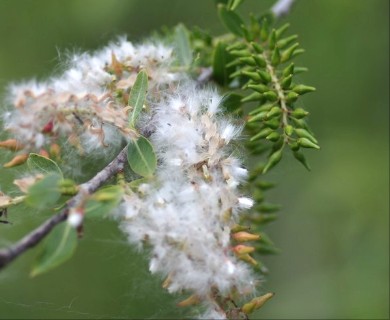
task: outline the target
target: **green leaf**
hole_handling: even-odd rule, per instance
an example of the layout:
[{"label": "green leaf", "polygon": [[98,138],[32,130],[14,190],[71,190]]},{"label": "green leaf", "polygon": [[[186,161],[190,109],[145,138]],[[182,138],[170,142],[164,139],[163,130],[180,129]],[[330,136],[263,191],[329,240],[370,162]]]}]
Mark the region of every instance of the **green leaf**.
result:
[{"label": "green leaf", "polygon": [[140,71],[137,76],[136,80],[131,90],[128,102],[128,105],[133,108],[130,114],[129,122],[131,127],[134,128],[137,120],[144,104],[147,91],[148,87],[148,77],[145,71]]},{"label": "green leaf", "polygon": [[30,171],[37,171],[44,174],[52,173],[56,173],[63,177],[62,171],[61,170],[56,162],[52,160],[35,153],[30,153],[28,158],[27,161],[27,165]]},{"label": "green leaf", "polygon": [[227,9],[225,5],[219,4],[218,7],[218,13],[220,18],[222,22],[228,30],[229,30],[234,34],[239,36],[242,37],[244,36],[244,32],[242,26],[244,26],[244,23],[240,16],[233,11]]},{"label": "green leaf", "polygon": [[180,66],[190,66],[192,62],[193,58],[193,56],[190,41],[189,33],[185,26],[183,24],[179,24],[175,29],[175,44],[177,52],[176,51]]},{"label": "green leaf", "polygon": [[41,210],[53,206],[57,202],[61,195],[59,187],[59,182],[61,178],[59,174],[51,173],[45,177],[41,180],[36,183],[29,188],[25,202],[28,205],[34,208]]},{"label": "green leaf", "polygon": [[149,141],[149,140],[142,136],[134,141],[130,141],[127,151],[127,155],[129,164],[132,170],[136,173],[144,177],[151,177],[156,169],[157,163],[157,159],[153,147]]},{"label": "green leaf", "polygon": [[85,213],[86,217],[94,217],[92,218],[100,217],[104,217],[120,203],[123,193],[123,187],[116,185],[108,186],[101,189],[94,193],[89,199],[86,203],[85,208]]},{"label": "green leaf", "polygon": [[235,10],[245,1],[243,0],[230,0],[228,5],[229,9],[230,10],[234,11]]},{"label": "green leaf", "polygon": [[44,243],[43,249],[38,256],[35,262],[35,264],[30,275],[33,277],[44,273],[60,265],[70,258],[73,254],[76,248],[77,244],[77,232],[72,226],[67,223],[62,223],[55,227],[53,231],[49,234]]},{"label": "green leaf", "polygon": [[226,50],[227,45],[219,41],[214,51],[213,64],[213,77],[218,84],[225,86],[230,82],[230,77],[229,79],[230,74],[234,71],[235,67],[227,67],[227,65],[233,60],[233,56]]}]

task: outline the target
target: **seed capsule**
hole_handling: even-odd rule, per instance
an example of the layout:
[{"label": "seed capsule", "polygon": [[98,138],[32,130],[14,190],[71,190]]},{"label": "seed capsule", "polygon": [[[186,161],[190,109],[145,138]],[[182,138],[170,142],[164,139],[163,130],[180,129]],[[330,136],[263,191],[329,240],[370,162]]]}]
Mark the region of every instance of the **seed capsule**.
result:
[{"label": "seed capsule", "polygon": [[29,155],[27,154],[21,154],[16,156],[12,159],[12,160],[3,165],[3,167],[8,168],[20,165],[26,162],[28,158]]}]

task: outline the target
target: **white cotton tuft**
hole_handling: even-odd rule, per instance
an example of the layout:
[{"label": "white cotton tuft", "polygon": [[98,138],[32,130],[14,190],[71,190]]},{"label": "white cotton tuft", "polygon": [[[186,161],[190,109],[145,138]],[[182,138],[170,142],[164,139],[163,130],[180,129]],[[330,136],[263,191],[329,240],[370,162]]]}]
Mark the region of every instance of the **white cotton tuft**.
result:
[{"label": "white cotton tuft", "polygon": [[245,209],[249,209],[253,206],[254,202],[252,199],[244,197],[240,197],[239,199],[238,197],[238,203],[241,208]]},{"label": "white cotton tuft", "polygon": [[21,141],[27,152],[38,152],[42,148],[50,148],[50,144],[66,141],[71,145],[81,154],[91,154],[98,150],[104,150],[103,155],[112,154],[121,143],[122,137],[127,140],[135,134],[128,127],[128,118],[127,99],[124,98],[131,89],[140,70],[144,70],[148,75],[148,94],[146,103],[154,103],[160,99],[160,91],[165,90],[174,83],[186,77],[184,73],[171,71],[171,66],[175,59],[173,49],[160,43],[147,43],[135,46],[123,37],[94,53],[73,54],[66,63],[67,68],[62,75],[51,78],[44,82],[33,81],[11,85],[4,102],[13,108],[6,117],[5,129],[11,133],[15,139]]},{"label": "white cotton tuft", "polygon": [[[130,242],[140,245],[145,241],[150,245],[151,251],[150,272],[169,276],[170,281],[167,287],[169,292],[191,291],[207,302],[213,287],[223,294],[227,294],[234,289],[243,294],[248,292],[248,283],[254,283],[252,275],[247,265],[236,258],[231,248],[230,237],[230,228],[236,224],[237,209],[251,208],[253,201],[245,197],[240,197],[236,187],[245,179],[247,172],[238,159],[228,155],[227,144],[242,130],[223,118],[218,110],[221,99],[214,90],[198,89],[194,83],[185,80],[174,93],[169,93],[152,107],[152,124],[155,130],[149,138],[154,146],[159,162],[159,167],[154,181],[143,184],[136,193],[126,197],[121,215],[125,218],[120,225],[128,237]],[[232,210],[235,215],[228,215]]]}]

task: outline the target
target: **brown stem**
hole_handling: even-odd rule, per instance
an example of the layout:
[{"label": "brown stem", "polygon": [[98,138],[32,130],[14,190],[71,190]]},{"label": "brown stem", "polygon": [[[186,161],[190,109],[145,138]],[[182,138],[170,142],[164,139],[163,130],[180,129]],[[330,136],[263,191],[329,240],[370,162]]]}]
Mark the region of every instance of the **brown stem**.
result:
[{"label": "brown stem", "polygon": [[68,201],[64,209],[58,214],[50,218],[16,243],[7,248],[1,249],[0,252],[0,269],[2,269],[27,250],[34,247],[58,224],[66,220],[70,208],[76,207],[81,204],[86,195],[93,193],[109,179],[117,173],[123,170],[127,157],[127,148],[124,148],[117,156],[115,159],[88,181],[80,185],[79,192],[72,198]]}]

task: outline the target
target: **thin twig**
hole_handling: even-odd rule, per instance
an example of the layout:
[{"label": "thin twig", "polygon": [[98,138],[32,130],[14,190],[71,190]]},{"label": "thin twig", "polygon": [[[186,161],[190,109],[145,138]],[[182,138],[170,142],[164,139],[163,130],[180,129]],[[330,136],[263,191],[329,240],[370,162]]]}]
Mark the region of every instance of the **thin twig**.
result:
[{"label": "thin twig", "polygon": [[7,248],[0,250],[0,269],[3,268],[27,250],[34,247],[58,224],[66,220],[70,208],[76,207],[81,204],[85,196],[94,192],[108,180],[117,173],[123,170],[127,155],[126,149],[125,147],[111,163],[110,163],[90,180],[80,185],[79,192],[67,202],[66,207],[58,214],[45,221],[45,222],[31,232],[16,243]]},{"label": "thin twig", "polygon": [[282,16],[287,15],[290,10],[295,0],[279,0],[272,6],[271,10],[276,17],[279,18]]}]

